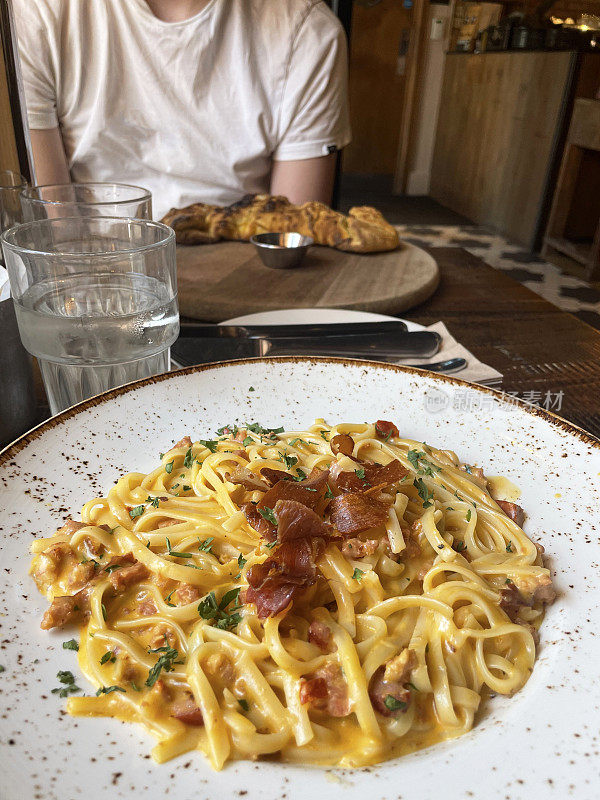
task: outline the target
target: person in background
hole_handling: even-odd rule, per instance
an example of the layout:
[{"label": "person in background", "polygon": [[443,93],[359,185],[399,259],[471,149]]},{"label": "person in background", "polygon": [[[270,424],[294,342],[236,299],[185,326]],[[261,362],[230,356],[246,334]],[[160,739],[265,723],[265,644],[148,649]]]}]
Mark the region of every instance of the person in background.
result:
[{"label": "person in background", "polygon": [[13,0],[37,184],[96,181],[131,183],[151,189],[155,218],[160,218],[171,208],[201,202],[223,205],[238,201],[244,194],[268,192],[287,196],[294,203],[331,200],[336,152],[351,141],[347,103],[347,59],[345,35],[338,21],[322,0]]}]

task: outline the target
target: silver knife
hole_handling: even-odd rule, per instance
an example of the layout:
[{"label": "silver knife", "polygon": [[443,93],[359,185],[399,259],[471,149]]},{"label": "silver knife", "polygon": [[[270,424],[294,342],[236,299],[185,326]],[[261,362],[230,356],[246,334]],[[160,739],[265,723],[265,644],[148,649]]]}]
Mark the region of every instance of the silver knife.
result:
[{"label": "silver knife", "polygon": [[333,323],[270,325],[219,325],[190,322],[182,322],[180,335],[186,337],[213,338],[227,338],[231,337],[248,338],[255,338],[266,337],[271,339],[280,338],[294,338],[375,334],[385,333],[392,334],[408,330],[406,325],[402,320],[392,321],[355,323]]},{"label": "silver knife", "polygon": [[180,337],[172,348],[173,359],[184,365],[188,365],[232,359],[284,355],[306,355],[360,357],[381,360],[397,360],[403,358],[428,358],[435,354],[440,347],[441,339],[438,333],[427,331],[400,333],[393,337],[376,335],[366,336],[342,336],[311,340],[294,338],[276,339],[263,338],[257,339],[208,337],[204,338],[188,337]]}]

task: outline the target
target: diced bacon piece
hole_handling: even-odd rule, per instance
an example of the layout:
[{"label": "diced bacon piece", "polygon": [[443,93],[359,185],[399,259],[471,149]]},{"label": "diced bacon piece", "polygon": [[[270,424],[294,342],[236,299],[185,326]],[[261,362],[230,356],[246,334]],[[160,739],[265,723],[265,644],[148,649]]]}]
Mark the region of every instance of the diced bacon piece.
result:
[{"label": "diced bacon piece", "polygon": [[199,589],[195,585],[183,582],[179,586],[173,593],[172,597],[176,598],[178,606],[186,605],[200,599],[202,595]]},{"label": "diced bacon piece", "polygon": [[140,615],[145,616],[152,616],[157,613],[157,607],[152,599],[147,598],[142,601],[138,607],[138,611]]},{"label": "diced bacon piece", "polygon": [[385,440],[389,440],[390,438],[399,436],[399,431],[397,427],[394,423],[388,421],[382,420],[378,420],[375,426],[377,435],[381,438]]},{"label": "diced bacon piece", "polygon": [[330,505],[330,521],[341,534],[355,534],[378,527],[386,522],[388,515],[386,506],[374,498],[358,493],[347,493],[334,498]]},{"label": "diced bacon piece", "polygon": [[335,662],[331,661],[316,670],[310,678],[301,680],[300,691],[300,703],[310,703],[313,707],[321,709],[333,717],[345,717],[350,713],[351,705],[348,693],[348,688],[339,665]]},{"label": "diced bacon piece", "polygon": [[331,630],[327,625],[322,622],[314,619],[310,624],[308,630],[308,641],[318,647],[323,652],[330,652],[332,636]]},{"label": "diced bacon piece", "polygon": [[175,641],[175,637],[170,627],[165,624],[161,623],[152,627],[149,632],[150,634],[150,644],[152,648],[156,648],[164,646],[172,646]]},{"label": "diced bacon piece", "polygon": [[241,485],[245,488],[251,491],[257,491],[255,490],[266,492],[269,487],[260,477],[247,468],[239,466],[228,476],[228,481],[236,485]]},{"label": "diced bacon piece", "polygon": [[331,529],[314,511],[303,504],[294,500],[278,500],[273,510],[278,521],[277,534],[278,541],[283,542],[306,537],[310,538],[327,537]]},{"label": "diced bacon piece", "polygon": [[278,500],[294,500],[305,505],[321,516],[327,504],[325,497],[328,475],[328,470],[313,469],[307,479],[301,482],[291,481],[279,481],[264,495],[258,504],[259,509],[265,507],[273,508]]},{"label": "diced bacon piece", "polygon": [[147,578],[150,574],[148,570],[142,563],[137,561],[130,552],[121,556],[114,557],[107,565],[103,571],[106,572],[110,570],[109,579],[115,591],[120,592],[131,585]]},{"label": "diced bacon piece", "polygon": [[354,449],[354,440],[347,434],[337,434],[330,442],[330,446],[333,453],[337,455],[339,453],[351,457]]},{"label": "diced bacon piece", "polygon": [[[104,549],[103,545],[91,537],[86,536],[83,540],[83,544],[85,548],[87,556],[90,558],[96,558],[101,555]],[[107,528],[109,526],[100,526],[103,528]]]},{"label": "diced bacon piece", "polygon": [[323,551],[323,539],[311,540],[304,538],[284,542],[273,551],[273,555],[261,564],[254,565],[248,570],[246,575],[249,585],[243,602],[256,604],[258,617],[262,619],[279,614],[288,607],[296,595],[314,583],[316,579],[316,561]]},{"label": "diced bacon piece", "polygon": [[202,712],[192,697],[191,698],[173,704],[170,715],[186,724],[193,726],[202,726],[204,723]]},{"label": "diced bacon piece", "polygon": [[385,665],[383,680],[388,683],[395,681],[401,684],[406,684],[409,680],[411,672],[417,665],[417,658],[415,652],[408,648],[404,648],[399,654],[386,662]]},{"label": "diced bacon piece", "polygon": [[236,676],[235,670],[229,658],[222,653],[213,653],[206,659],[205,666],[206,671],[210,674],[218,677],[227,684],[231,684],[234,680]]},{"label": "diced bacon piece", "polygon": [[525,513],[523,508],[517,504],[511,502],[500,500],[496,500],[496,502],[507,516],[515,522],[518,526],[522,528],[525,520]]},{"label": "diced bacon piece", "polygon": [[261,515],[257,510],[257,506],[253,503],[244,503],[241,507],[246,519],[252,528],[253,528],[268,541],[274,541],[277,535],[275,526]]},{"label": "diced bacon piece", "polygon": [[48,630],[57,627],[63,627],[65,624],[83,619],[90,614],[89,599],[93,584],[90,583],[76,594],[71,596],[63,596],[54,598],[50,606],[46,611],[43,616],[41,624],[41,629]]},{"label": "diced bacon piece", "polygon": [[385,669],[383,665],[374,673],[369,685],[369,695],[374,709],[382,715],[387,717],[396,716],[406,710],[410,701],[411,695],[410,690],[403,686],[401,682],[397,681],[387,681],[384,679]]},{"label": "diced bacon piece", "polygon": [[87,523],[72,520],[68,520],[57,532],[57,534],[72,536],[76,532],[87,525]]},{"label": "diced bacon piece", "polygon": [[239,457],[244,459],[249,462],[249,458],[248,455],[245,450],[236,450],[232,452],[234,453],[232,454],[239,456]]},{"label": "diced bacon piece", "polygon": [[172,518],[168,518],[162,520],[158,523],[156,527],[160,529],[161,528],[169,527],[176,524],[179,524],[181,520],[176,519]]},{"label": "diced bacon piece", "polygon": [[406,561],[418,557],[422,554],[421,548],[418,539],[418,535],[421,529],[421,524],[419,520],[416,520],[411,527],[401,526],[402,532],[406,547],[399,553],[401,560]]},{"label": "diced bacon piece", "polygon": [[306,704],[308,703],[316,705],[318,701],[323,700],[327,697],[327,684],[324,678],[312,678],[310,679],[302,679],[300,683],[300,700],[301,704]]},{"label": "diced bacon piece", "polygon": [[359,559],[372,554],[376,551],[380,541],[370,539],[366,540],[362,540],[358,538],[345,539],[341,547],[342,554],[348,558]]},{"label": "diced bacon piece", "polygon": [[515,583],[512,581],[500,590],[500,607],[504,610],[511,621],[515,622],[521,607],[529,605],[525,600],[519,591]]},{"label": "diced bacon piece", "polygon": [[67,585],[70,590],[79,590],[92,579],[96,572],[95,565],[90,561],[85,561],[87,562],[74,564],[72,568],[69,571]]},{"label": "diced bacon piece", "polygon": [[530,577],[516,578],[500,590],[500,606],[513,622],[518,622],[518,615],[522,607],[531,607],[535,604],[548,604],[553,602],[556,596],[550,576],[545,574]]},{"label": "diced bacon piece", "polygon": [[382,488],[396,483],[408,474],[398,459],[394,459],[385,465],[360,462],[355,471],[343,471],[332,475],[332,480],[337,490],[341,492],[365,492],[375,487]]},{"label": "diced bacon piece", "polygon": [[182,448],[184,447],[189,449],[192,445],[191,437],[185,436],[174,444],[171,446],[170,450],[178,448]]},{"label": "diced bacon piece", "polygon": [[281,480],[293,481],[294,479],[291,474],[280,470],[265,467],[260,470],[261,476],[263,477],[270,487],[272,487]]}]

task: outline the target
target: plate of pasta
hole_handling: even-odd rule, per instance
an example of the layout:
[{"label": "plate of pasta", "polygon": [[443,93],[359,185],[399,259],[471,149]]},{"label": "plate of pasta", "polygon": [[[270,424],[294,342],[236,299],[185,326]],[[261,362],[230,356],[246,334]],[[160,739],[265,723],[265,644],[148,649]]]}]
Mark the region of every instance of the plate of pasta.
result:
[{"label": "plate of pasta", "polygon": [[600,545],[595,532],[600,463],[599,442],[562,420],[481,387],[403,367],[350,360],[282,357],[196,367],[130,384],[87,401],[39,426],[0,454],[3,587],[0,744],[3,751],[3,799],[146,796],[279,798],[336,797],[418,798],[531,797],[553,788],[557,796],[595,797],[600,648],[597,637]]}]

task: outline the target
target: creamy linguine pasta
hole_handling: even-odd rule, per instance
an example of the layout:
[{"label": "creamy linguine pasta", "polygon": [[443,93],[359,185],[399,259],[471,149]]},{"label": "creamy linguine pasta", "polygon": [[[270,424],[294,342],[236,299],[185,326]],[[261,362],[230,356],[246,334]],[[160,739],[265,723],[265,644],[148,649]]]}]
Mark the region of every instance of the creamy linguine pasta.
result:
[{"label": "creamy linguine pasta", "polygon": [[59,673],[69,714],[111,716],[141,724],[158,740],[151,754],[158,763],[198,748],[218,770],[230,759],[277,757],[286,761],[356,767],[378,762],[469,731],[486,692],[511,695],[524,686],[533,668],[543,605],[554,598],[549,572],[542,564],[541,549],[522,532],[522,508],[491,496],[483,470],[461,463],[454,453],[401,437],[393,423],[329,425],[320,420],[306,430],[286,432],[254,424],[222,427],[212,440],[183,440],[161,456],[160,464],[148,474],[132,473],[121,478],[104,498],[89,500],[82,509],[82,522],[69,521],[55,536],[34,541],[32,575],[51,603],[41,624],[45,629],[80,623],[80,641],[65,642],[66,649],[78,649],[79,667],[98,693],[81,697],[70,672]]}]

